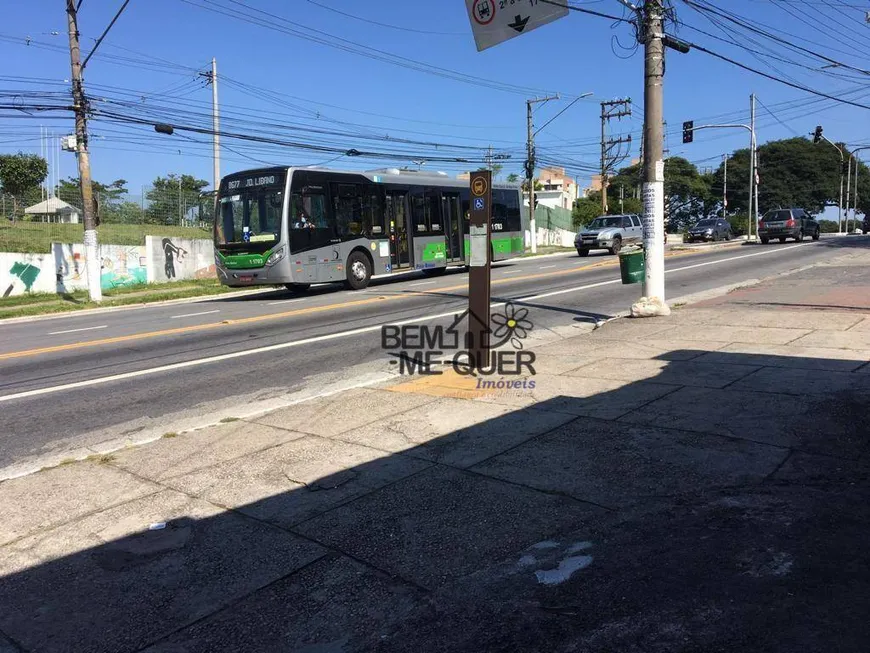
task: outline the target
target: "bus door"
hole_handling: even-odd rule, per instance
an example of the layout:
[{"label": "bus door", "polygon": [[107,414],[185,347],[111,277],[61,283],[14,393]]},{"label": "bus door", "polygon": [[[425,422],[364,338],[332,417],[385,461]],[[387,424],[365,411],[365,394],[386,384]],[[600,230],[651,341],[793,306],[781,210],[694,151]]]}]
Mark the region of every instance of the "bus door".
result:
[{"label": "bus door", "polygon": [[393,269],[408,267],[411,263],[410,232],[408,223],[409,215],[407,208],[406,195],[402,193],[388,193],[385,198],[389,222],[390,246],[390,261]]},{"label": "bus door", "polygon": [[448,261],[463,260],[464,256],[463,248],[464,240],[460,198],[458,193],[454,194],[445,193],[442,197],[442,214],[445,225],[445,232],[447,251],[447,257]]}]

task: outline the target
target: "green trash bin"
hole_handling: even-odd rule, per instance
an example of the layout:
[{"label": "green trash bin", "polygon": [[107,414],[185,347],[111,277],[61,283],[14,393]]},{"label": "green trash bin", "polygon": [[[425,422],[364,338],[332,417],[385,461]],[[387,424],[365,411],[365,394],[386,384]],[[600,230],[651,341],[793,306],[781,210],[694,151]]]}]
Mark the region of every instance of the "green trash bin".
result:
[{"label": "green trash bin", "polygon": [[622,283],[627,284],[639,283],[644,280],[645,272],[645,253],[643,249],[622,250],[619,255],[619,260]]}]

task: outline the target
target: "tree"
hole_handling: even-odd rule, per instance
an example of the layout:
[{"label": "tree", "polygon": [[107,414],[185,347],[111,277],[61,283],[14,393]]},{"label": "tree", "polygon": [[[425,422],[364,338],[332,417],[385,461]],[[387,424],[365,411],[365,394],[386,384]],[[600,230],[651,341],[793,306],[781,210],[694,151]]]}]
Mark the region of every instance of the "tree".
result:
[{"label": "tree", "polygon": [[[840,155],[834,148],[825,143],[816,144],[805,138],[798,137],[765,143],[758,149],[759,171],[759,210],[761,214],[774,208],[799,207],[814,215],[822,212],[826,206],[836,205],[839,200],[840,165]],[[735,151],[728,160],[728,209],[747,212],[749,187],[749,149]],[[724,169],[722,165],[715,174],[717,185],[721,188]],[[870,181],[869,173],[866,181]]]},{"label": "tree", "polygon": [[511,184],[515,184],[519,181],[519,177],[516,173],[512,173],[507,176],[507,182]]},{"label": "tree", "polygon": [[601,214],[600,193],[597,194],[597,198],[593,197],[591,192],[589,197],[583,197],[576,200],[572,209],[572,221],[575,228],[580,229],[584,227]]},{"label": "tree", "polygon": [[179,175],[170,174],[165,177],[157,177],[154,181],[152,187],[146,194],[148,205],[146,209],[146,222],[154,224],[177,224],[184,220],[191,209],[199,206],[199,200],[203,190],[209,185],[208,181],[202,180],[186,174]]},{"label": "tree", "polygon": [[13,220],[17,210],[17,206],[19,199],[31,194],[35,196],[35,192],[48,175],[48,167],[45,159],[36,155],[20,153],[12,155],[0,155],[0,187],[2,191],[12,195],[13,207]]},{"label": "tree", "polygon": [[[92,183],[93,193],[97,201],[99,218],[101,222],[111,223],[126,222],[141,222],[141,210],[136,203],[125,202],[125,197],[128,193],[126,179],[117,179],[107,185],[95,180]],[[71,177],[60,181],[58,188],[58,197],[67,202],[74,205],[81,205],[81,199],[80,182],[78,178]],[[121,208],[123,204],[131,204],[139,209],[136,213],[139,217],[135,220],[128,219],[133,215],[129,207]]]}]

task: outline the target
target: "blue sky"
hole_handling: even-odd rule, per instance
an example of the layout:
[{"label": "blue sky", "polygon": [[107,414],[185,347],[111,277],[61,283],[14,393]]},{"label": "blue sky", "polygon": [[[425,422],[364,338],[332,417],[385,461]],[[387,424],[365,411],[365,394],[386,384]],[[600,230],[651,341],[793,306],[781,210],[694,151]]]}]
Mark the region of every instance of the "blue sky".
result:
[{"label": "blue sky", "polygon": [[[479,159],[488,145],[510,156],[504,174],[521,171],[525,138],[525,99],[538,93],[559,92],[568,98],[591,91],[538,135],[538,154],[562,162],[585,184],[599,158],[600,100],[631,96],[635,115],[612,125],[612,134],[634,133],[633,157],[637,155],[641,122],[643,67],[641,52],[629,50],[633,35],[629,25],[578,13],[481,53],[476,52],[463,0],[381,0],[363,3],[349,0],[244,0],[133,0],[86,69],[85,84],[99,111],[113,110],[148,120],[157,105],[170,118],[207,127],[212,91],[196,73],[217,57],[224,130],[346,148],[386,150],[394,145],[356,136],[404,138],[448,146],[419,145],[421,153],[460,152]],[[697,51],[683,55],[669,51],[664,87],[669,152],[709,166],[717,166],[722,154],[747,145],[749,136],[743,130],[698,132],[693,144],[683,146],[679,130],[684,119],[703,124],[721,116],[730,121],[746,122],[751,91],[777,118],[758,105],[759,141],[806,134],[821,122],[829,139],[854,143],[870,142],[869,110],[838,105],[759,77]],[[149,128],[96,120],[91,123],[93,177],[104,182],[123,176],[134,194],[156,176],[179,171],[211,180],[210,136],[161,136]],[[6,3],[0,35],[0,90],[65,90],[69,73],[64,6],[59,0]],[[835,8],[818,0],[715,0],[716,5],[792,34],[796,42],[857,66],[870,46],[870,25],[861,24],[870,1],[834,0]],[[748,64],[839,96],[857,82],[778,63],[682,27],[676,33]],[[299,165],[322,163],[337,155],[224,140],[222,173],[275,162]],[[0,111],[0,152],[39,151],[40,125],[58,134],[72,132],[71,118],[28,117]],[[521,87],[510,93],[408,69],[337,49],[341,39],[456,72]],[[122,0],[83,0],[79,23],[86,51],[109,21]],[[680,20],[718,35],[725,33],[683,2],[675,2]],[[411,163],[338,158],[330,166],[366,169]],[[575,5],[623,16],[618,0],[576,1]],[[539,127],[571,100],[550,101],[535,112]],[[253,17],[296,32],[295,36],[244,22]],[[468,164],[428,162],[426,166],[455,174]],[[73,155],[61,155],[60,176],[74,175]],[[870,104],[869,85],[848,96]],[[858,57],[850,57],[844,41],[854,42]],[[256,12],[256,8],[275,14],[270,18]],[[288,131],[290,127],[328,132]],[[103,100],[126,100],[125,106]],[[221,16],[205,6],[229,13]]]}]

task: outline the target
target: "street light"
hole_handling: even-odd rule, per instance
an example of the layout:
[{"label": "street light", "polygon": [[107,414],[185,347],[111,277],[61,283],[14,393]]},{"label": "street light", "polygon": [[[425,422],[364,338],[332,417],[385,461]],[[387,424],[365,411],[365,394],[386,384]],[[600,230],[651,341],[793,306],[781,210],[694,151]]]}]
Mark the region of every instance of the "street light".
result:
[{"label": "street light", "polygon": [[840,186],[838,212],[838,233],[842,233],[842,221],[843,199],[843,180],[844,154],[842,148],[837,145],[824,136],[823,131],[821,126],[817,126],[813,134],[815,144],[823,140],[831,145],[839,152],[841,158],[840,175]]}]

